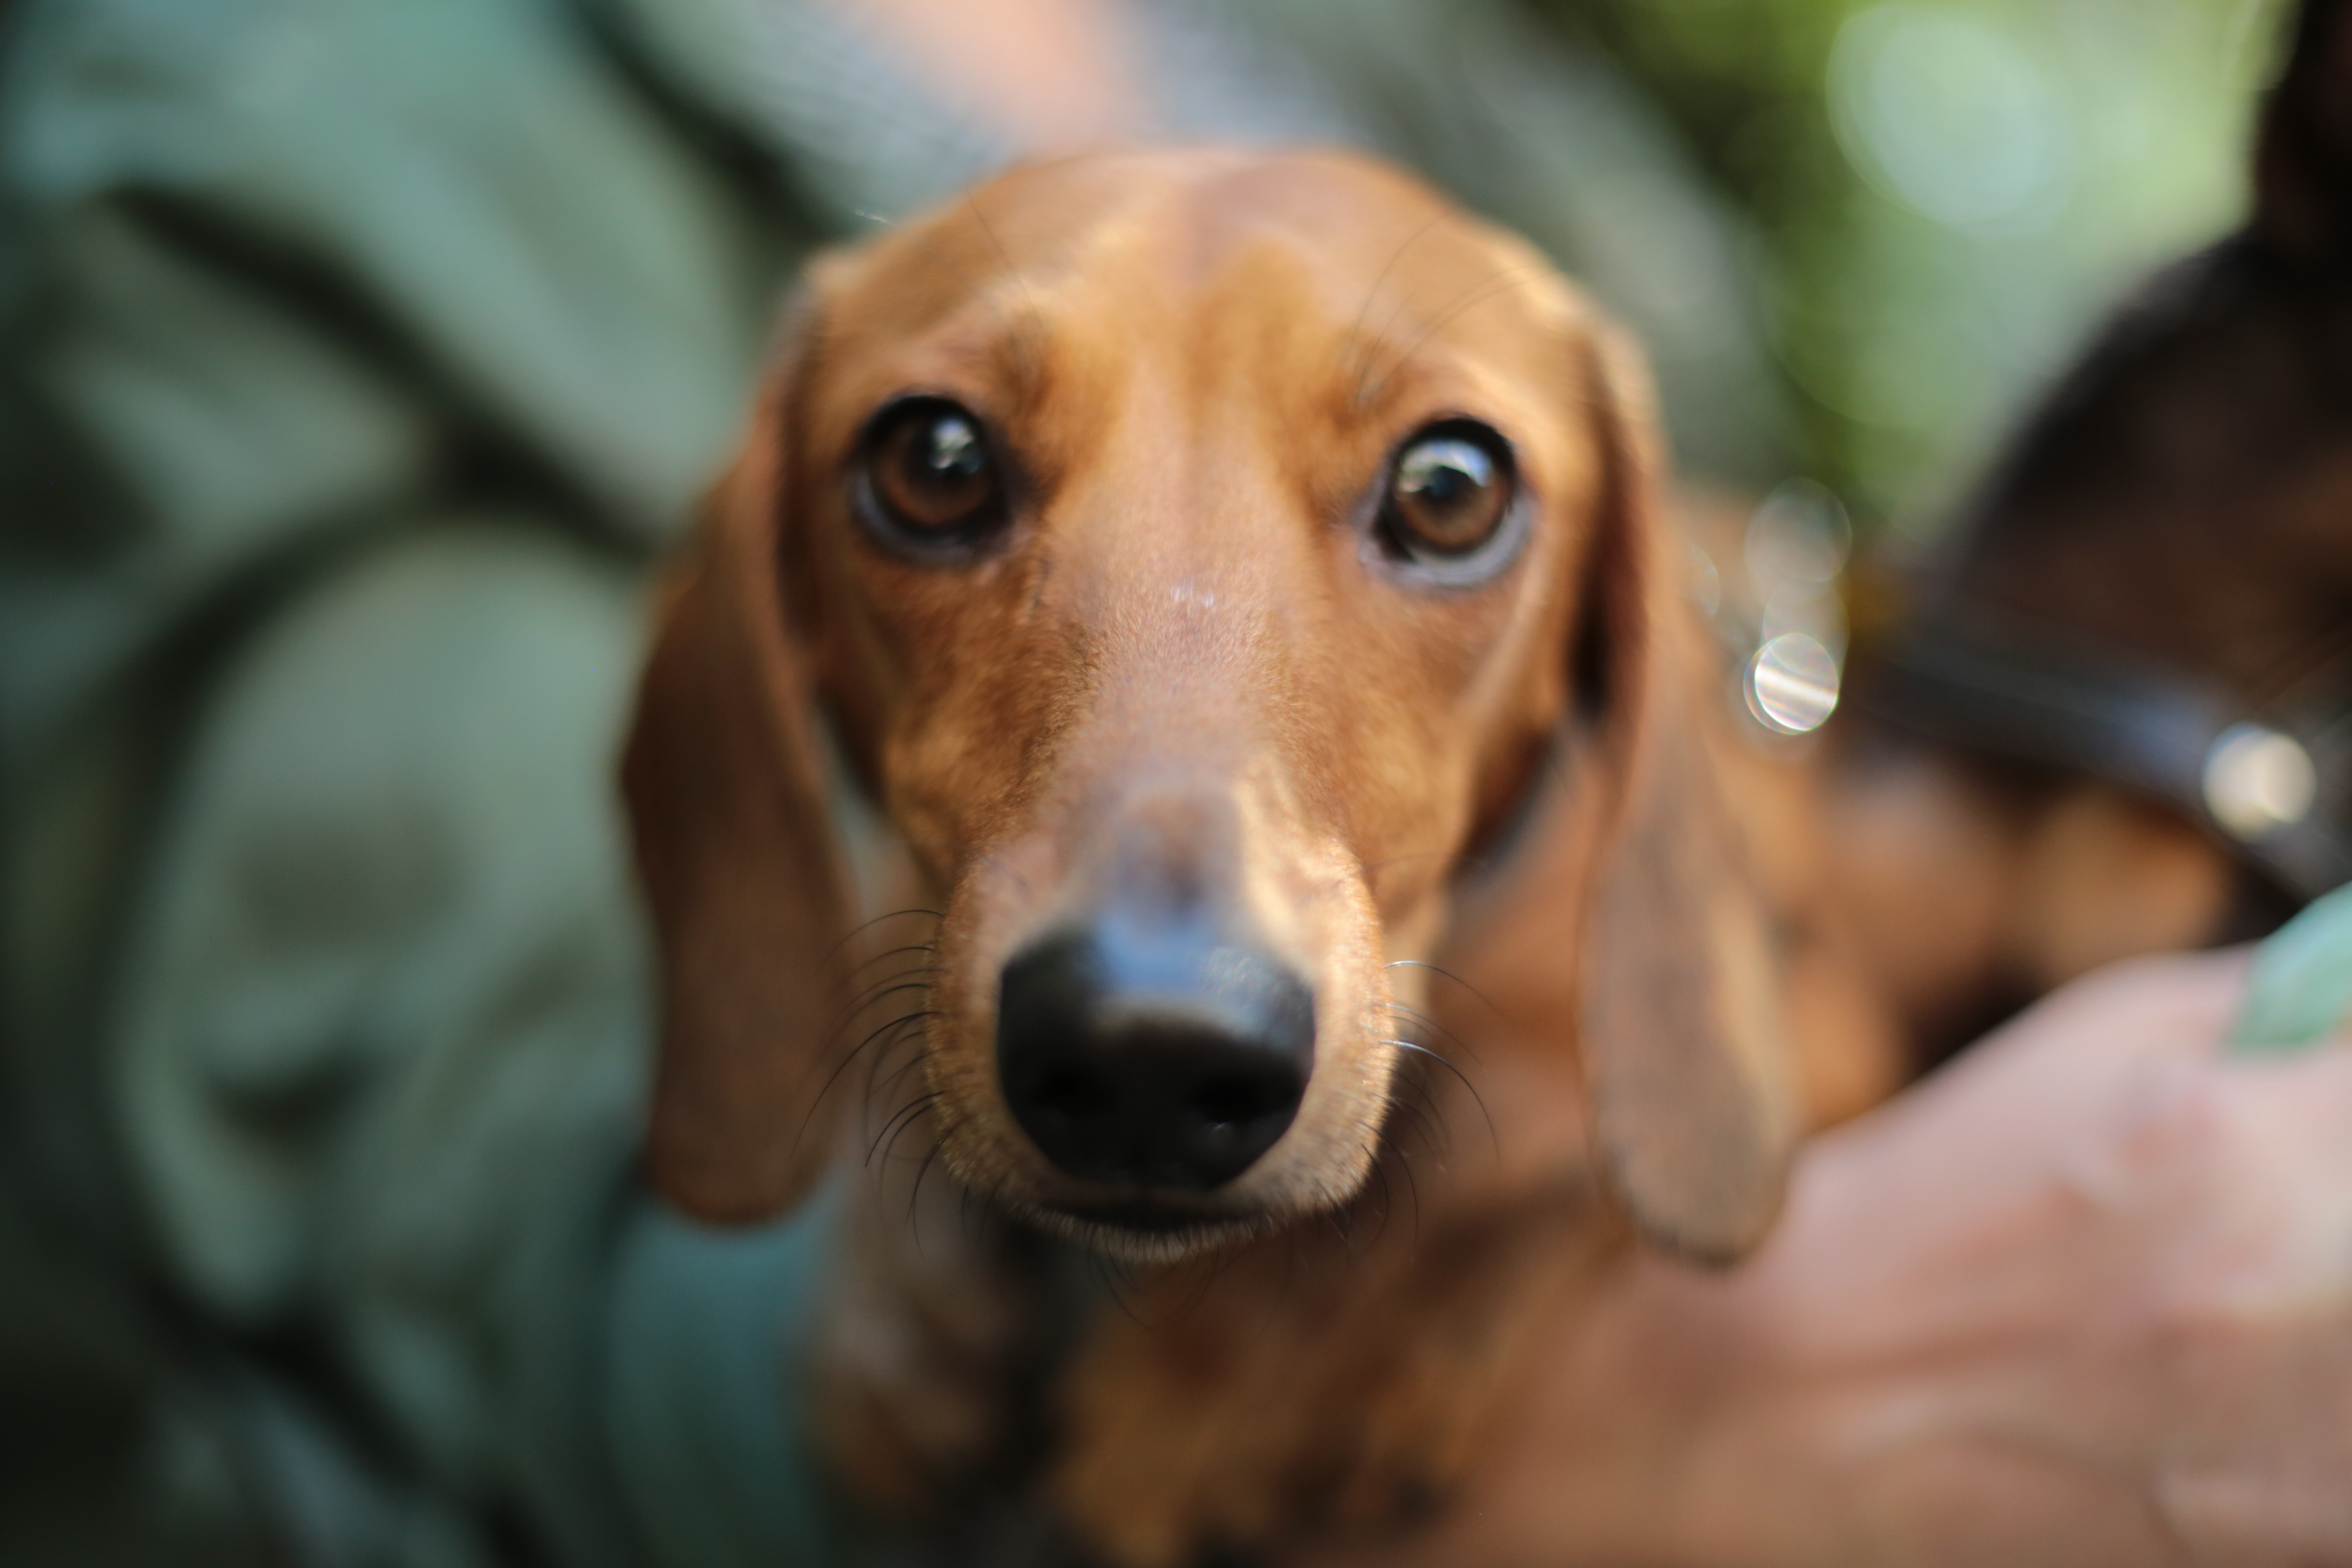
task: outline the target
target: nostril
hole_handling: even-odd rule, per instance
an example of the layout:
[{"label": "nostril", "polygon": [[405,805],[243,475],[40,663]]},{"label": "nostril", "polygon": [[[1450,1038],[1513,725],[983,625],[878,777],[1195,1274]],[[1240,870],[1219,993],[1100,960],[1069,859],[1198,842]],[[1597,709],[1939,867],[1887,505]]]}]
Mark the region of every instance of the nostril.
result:
[{"label": "nostril", "polygon": [[1066,1118],[1075,1119],[1098,1114],[1110,1109],[1117,1099],[1110,1086],[1099,1073],[1067,1066],[1041,1074],[1030,1090],[1028,1096],[1039,1110]]},{"label": "nostril", "polygon": [[1228,1126],[1254,1122],[1277,1114],[1286,1119],[1294,1114],[1303,1087],[1290,1075],[1226,1073],[1214,1073],[1200,1081],[1191,1095],[1190,1107],[1198,1117],[1213,1125]]}]

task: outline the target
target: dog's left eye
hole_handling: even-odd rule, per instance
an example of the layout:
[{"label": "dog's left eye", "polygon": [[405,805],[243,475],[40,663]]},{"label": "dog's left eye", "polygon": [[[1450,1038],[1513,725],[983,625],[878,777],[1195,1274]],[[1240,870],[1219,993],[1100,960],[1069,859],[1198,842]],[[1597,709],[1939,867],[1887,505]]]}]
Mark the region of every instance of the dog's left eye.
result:
[{"label": "dog's left eye", "polygon": [[1508,450],[1498,435],[1471,421],[1450,421],[1425,430],[1402,449],[1391,468],[1381,520],[1391,545],[1411,560],[1429,563],[1455,561],[1479,549],[1496,535],[1508,511],[1513,491]]},{"label": "dog's left eye", "polygon": [[890,533],[918,543],[963,542],[976,531],[992,525],[1003,514],[1003,489],[997,467],[977,416],[950,400],[925,397],[907,400],[884,411],[866,441],[862,485],[872,510]]}]

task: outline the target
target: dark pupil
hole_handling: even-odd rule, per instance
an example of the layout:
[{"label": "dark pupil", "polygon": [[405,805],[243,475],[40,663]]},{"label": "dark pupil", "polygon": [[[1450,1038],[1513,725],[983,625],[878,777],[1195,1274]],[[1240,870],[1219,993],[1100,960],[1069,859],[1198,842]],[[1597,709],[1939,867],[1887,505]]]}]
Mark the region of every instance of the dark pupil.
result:
[{"label": "dark pupil", "polygon": [[920,529],[947,529],[969,524],[992,501],[995,478],[987,447],[975,422],[951,410],[911,418],[896,431],[877,478],[882,500],[899,522]]},{"label": "dark pupil", "polygon": [[1409,481],[1409,487],[1423,503],[1442,510],[1454,505],[1477,481],[1461,468],[1454,467],[1436,467],[1413,475]]},{"label": "dark pupil", "polygon": [[1482,542],[1499,520],[1494,459],[1479,447],[1461,439],[1437,438],[1414,446],[1399,463],[1396,484],[1400,521],[1423,542],[1444,548],[1465,549]]},{"label": "dark pupil", "polygon": [[1425,507],[1441,511],[1455,508],[1491,483],[1492,465],[1485,454],[1467,443],[1449,440],[1427,443],[1413,449],[1406,458],[1401,472],[1401,487],[1406,495]]}]

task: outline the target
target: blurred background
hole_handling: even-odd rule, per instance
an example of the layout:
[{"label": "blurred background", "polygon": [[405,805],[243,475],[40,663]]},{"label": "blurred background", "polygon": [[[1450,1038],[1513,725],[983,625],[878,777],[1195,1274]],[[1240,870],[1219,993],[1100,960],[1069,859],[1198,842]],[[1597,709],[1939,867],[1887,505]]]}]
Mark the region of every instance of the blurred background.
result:
[{"label": "blurred background", "polygon": [[[0,749],[7,924],[0,929],[0,1563],[31,1565],[204,1561],[396,1562],[562,1561],[476,1431],[507,1409],[515,1293],[582,1291],[593,1268],[552,1266],[491,1300],[414,1263],[493,1257],[580,1205],[465,1149],[511,1147],[516,1119],[562,1122],[555,1169],[590,1189],[625,1167],[635,1104],[641,982],[625,957],[574,983],[523,936],[619,910],[600,772],[634,647],[635,594],[733,437],[772,305],[812,247],[856,237],[1017,157],[1145,136],[1350,142],[1399,159],[1546,247],[1640,333],[1654,359],[1679,465],[1697,483],[1751,498],[1803,477],[1842,500],[1861,534],[1907,547],[1929,541],[1989,449],[2105,308],[2153,265],[2218,237],[2242,216],[2251,115],[2278,45],[2278,0],[16,0],[0,11]],[[489,666],[345,648],[305,616],[359,625],[372,605],[425,641],[511,662],[560,645],[524,723],[447,733],[408,720]],[[454,952],[512,953],[550,1037],[597,1042],[460,1136],[432,1109],[499,1068],[496,985],[466,989]],[[542,787],[580,802],[579,828],[500,885],[559,890],[474,900],[420,878],[415,837],[534,806]],[[383,718],[320,753],[383,749],[352,776],[289,765],[334,714]],[[456,1169],[428,1212],[374,1224],[370,1195]],[[485,758],[474,795],[415,760],[469,747]],[[262,764],[310,792],[280,800],[239,784]],[[457,578],[505,584],[491,609],[466,609]],[[303,1396],[254,1394],[256,1366]]]},{"label": "blurred background", "polygon": [[[1767,462],[1812,475],[1843,496],[1860,524],[1926,537],[2030,393],[2068,359],[2089,321],[2154,262],[2208,242],[2242,217],[2253,94],[2273,66],[2281,8],[2268,0],[1844,5],[1808,0],[1616,0],[1543,5],[1545,22],[1620,73],[1654,115],[1704,199],[1717,205],[1782,410]],[[1694,433],[1685,443],[1695,459],[1707,444]]]}]

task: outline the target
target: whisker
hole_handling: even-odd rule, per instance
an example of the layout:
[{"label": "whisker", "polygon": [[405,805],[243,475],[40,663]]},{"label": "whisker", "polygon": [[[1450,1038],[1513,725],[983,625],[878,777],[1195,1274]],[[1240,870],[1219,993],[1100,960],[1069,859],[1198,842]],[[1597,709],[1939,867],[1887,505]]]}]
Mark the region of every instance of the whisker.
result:
[{"label": "whisker", "polygon": [[882,1152],[885,1140],[890,1140],[895,1144],[896,1134],[904,1131],[940,1097],[940,1091],[932,1090],[918,1097],[893,1113],[870,1145],[866,1163],[871,1168]]},{"label": "whisker", "polygon": [[1389,369],[1368,388],[1360,387],[1353,403],[1359,408],[1379,394],[1398,369],[1410,362],[1414,354],[1450,321],[1473,306],[1536,280],[1537,274],[1525,270],[1507,270],[1489,279],[1489,287],[1474,286],[1477,290],[1443,312],[1391,362]]},{"label": "whisker", "polygon": [[916,1009],[898,1016],[875,1027],[854,1047],[842,1054],[842,1060],[834,1072],[835,1077],[860,1056],[892,1031],[918,1020],[924,1020],[945,1016],[935,1009]]},{"label": "whisker", "polygon": [[[1409,1118],[1418,1131],[1423,1145],[1430,1152],[1442,1158],[1447,1152],[1447,1141],[1443,1132],[1443,1119],[1433,1115],[1433,1109],[1428,1104],[1426,1089],[1416,1081],[1409,1085],[1414,1091],[1412,1098],[1400,1100],[1392,1096],[1387,1102],[1391,1113]],[[1396,1146],[1399,1158],[1409,1160],[1411,1152],[1401,1145]]]},{"label": "whisker", "polygon": [[1412,1205],[1413,1235],[1418,1240],[1422,1226],[1422,1206],[1418,1192],[1417,1178],[1409,1162],[1400,1158],[1399,1168],[1405,1180]]},{"label": "whisker", "polygon": [[937,953],[937,943],[913,943],[898,946],[875,954],[843,973],[841,984],[852,983],[866,971],[889,959],[913,953]]},{"label": "whisker", "polygon": [[1394,1211],[1393,1194],[1388,1167],[1390,1162],[1376,1159],[1371,1173],[1377,1184],[1380,1204],[1377,1227],[1366,1248],[1375,1247],[1385,1237]]},{"label": "whisker", "polygon": [[1388,341],[1394,327],[1410,305],[1410,300],[1401,293],[1393,302],[1377,331],[1366,340],[1363,352],[1359,360],[1355,383],[1351,392],[1351,408],[1360,408],[1366,400],[1366,384],[1381,344]]},{"label": "whisker", "polygon": [[922,1255],[922,1239],[919,1217],[919,1196],[923,1181],[940,1153],[940,1142],[935,1137],[929,1150],[919,1169],[911,1189],[908,1207],[908,1224],[909,1232],[915,1241],[919,1257]]},{"label": "whisker", "polygon": [[[923,1065],[924,1058],[919,1049],[908,1054],[907,1058],[883,1076],[879,1061],[869,1074],[866,1098],[870,1101],[877,1096],[894,1092],[907,1075]],[[895,1049],[898,1043],[916,1037],[912,1034],[894,1042],[885,1050]]]},{"label": "whisker", "polygon": [[917,915],[927,916],[934,920],[942,921],[946,919],[944,912],[925,908],[909,908],[879,915],[861,923],[841,937],[828,951],[828,957],[836,954],[850,942],[875,926],[888,921]]},{"label": "whisker", "polygon": [[1360,387],[1362,374],[1377,340],[1366,338],[1361,330],[1382,285],[1398,262],[1423,237],[1451,215],[1441,211],[1415,228],[1391,254],[1371,283],[1344,341],[1358,356],[1356,368],[1357,383]]},{"label": "whisker", "polygon": [[929,982],[914,977],[940,973],[941,966],[925,965],[904,971],[879,979],[842,1012],[836,1022],[820,1040],[828,1042],[836,1032],[847,1028],[858,1016],[887,996],[911,991],[929,991]]},{"label": "whisker", "polygon": [[1088,1254],[1098,1283],[1103,1287],[1118,1310],[1138,1327],[1151,1328],[1138,1311],[1130,1296],[1133,1281],[1123,1263],[1106,1255],[1089,1250]]},{"label": "whisker", "polygon": [[[877,1163],[886,1169],[897,1161],[897,1144],[922,1121],[922,1115],[919,1112],[901,1121],[882,1150]],[[931,1108],[927,1105],[922,1109],[927,1111]]]},{"label": "whisker", "polygon": [[915,1020],[940,1016],[938,1013],[927,1010],[905,1015],[877,1028],[856,1047],[842,1054],[811,1101],[796,1136],[805,1135],[809,1124],[842,1076],[875,1041],[892,1029],[899,1028]]},{"label": "whisker", "polygon": [[1503,1015],[1496,1004],[1476,987],[1452,971],[1424,961],[1412,960],[1398,960],[1383,964],[1383,969],[1401,967],[1414,967],[1429,971],[1460,986],[1483,1004],[1496,1019],[1503,1020]]},{"label": "whisker", "polygon": [[1479,1059],[1476,1052],[1465,1042],[1455,1032],[1428,1015],[1409,1005],[1391,1001],[1381,1005],[1385,1010],[1400,1016],[1434,1034],[1444,1044],[1475,1064]]},{"label": "whisker", "polygon": [[880,1062],[902,1037],[893,1033],[939,1015],[927,1011],[911,1012],[880,1025],[854,1047],[843,1053],[812,1104],[809,1114],[813,1115],[845,1071],[879,1041],[882,1047],[868,1068],[866,1095],[869,1100],[874,1090],[874,1082]]},{"label": "whisker", "polygon": [[[928,1010],[909,1013],[886,1026],[869,1044],[874,1047],[868,1058],[864,1098],[868,1104],[888,1085],[894,1085],[906,1071],[924,1059],[922,1047],[926,1042],[925,1026],[939,1014]],[[906,1061],[890,1069],[887,1081],[884,1075],[893,1055],[906,1046],[912,1046]]]},{"label": "whisker", "polygon": [[1468,1077],[1454,1064],[1442,1054],[1418,1043],[1399,1038],[1391,1038],[1377,1042],[1414,1053],[1436,1063],[1453,1075],[1470,1094],[1479,1110],[1487,1128],[1494,1153],[1500,1159],[1499,1135],[1491,1115],[1481,1096]]},{"label": "whisker", "polygon": [[[846,1031],[878,1004],[901,992],[920,994],[919,1000],[927,1000],[930,986],[928,981],[898,981],[894,978],[858,1007],[845,1010],[827,1030],[822,1040],[826,1050],[839,1050],[839,1042]],[[911,1008],[872,1028],[844,1054],[852,1058],[871,1045],[884,1031],[922,1008]]]}]

